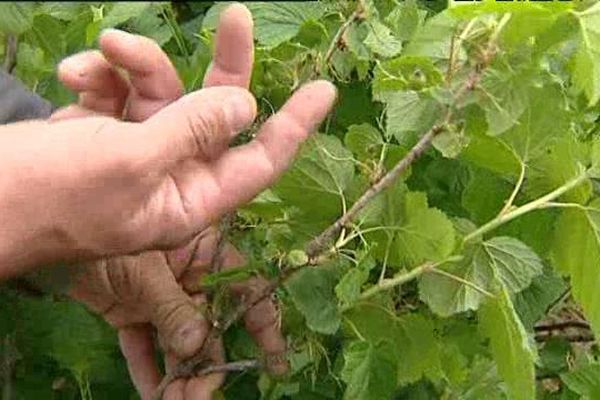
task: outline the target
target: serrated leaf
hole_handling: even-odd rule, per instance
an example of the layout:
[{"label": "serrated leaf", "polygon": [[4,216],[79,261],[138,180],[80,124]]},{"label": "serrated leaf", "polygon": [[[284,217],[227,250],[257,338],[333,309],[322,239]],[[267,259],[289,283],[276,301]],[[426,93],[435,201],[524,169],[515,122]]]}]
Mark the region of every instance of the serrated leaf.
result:
[{"label": "serrated leaf", "polygon": [[365,207],[361,217],[367,227],[378,228],[371,232],[364,234],[367,241],[377,244],[374,254],[378,260],[385,260],[392,266],[397,268],[404,267],[411,268],[427,260],[432,261],[440,261],[448,257],[453,250],[455,233],[451,222],[441,211],[428,207],[426,195],[420,192],[408,192],[403,182],[398,182],[375,198],[372,202]]},{"label": "serrated leaf", "polygon": [[597,294],[600,286],[600,274],[598,270],[600,263],[600,199],[595,199],[584,209],[571,209],[563,210],[557,221],[553,243],[552,260],[555,267],[562,273],[570,276],[570,280],[573,296],[582,307],[586,316],[589,320],[593,331],[597,337],[600,333],[600,299]]},{"label": "serrated leaf", "polygon": [[573,80],[576,86],[585,93],[589,101],[589,105],[592,106],[597,103],[600,98],[600,3],[596,3],[591,7],[584,11],[576,14],[579,20],[580,34],[578,49],[574,61]]},{"label": "serrated leaf", "polygon": [[386,97],[387,104],[386,123],[386,134],[390,137],[395,137],[401,145],[408,147],[412,147],[417,141],[419,137],[432,127],[439,117],[441,113],[441,108],[436,100],[422,96],[413,91],[404,91],[402,92],[396,92]]},{"label": "serrated leaf", "polygon": [[389,28],[378,20],[374,19],[369,22],[369,32],[363,43],[373,52],[384,57],[392,57],[398,54],[402,48],[402,43],[396,38],[394,36]]},{"label": "serrated leaf", "polygon": [[310,218],[316,220],[330,219],[340,214],[342,205],[342,198],[343,192],[351,181],[354,173],[354,166],[351,152],[342,145],[339,139],[333,136],[321,135],[314,135],[302,149],[293,166],[280,180],[273,190],[282,200],[299,208]]},{"label": "serrated leaf", "polygon": [[335,276],[332,271],[327,268],[321,267],[316,268],[306,268],[302,269],[296,273],[287,281],[285,286],[289,292],[296,307],[302,314],[305,318],[309,328],[317,332],[327,334],[332,334],[336,332],[340,325],[341,319],[334,293],[335,281]]},{"label": "serrated leaf", "polygon": [[497,366],[500,375],[506,384],[511,399],[520,400],[528,400],[535,399],[536,388],[534,363],[537,356],[529,341],[527,334],[518,317],[506,289],[502,288],[497,294],[495,299],[488,299],[482,306],[478,314],[480,327],[483,335],[489,338],[491,351]]},{"label": "serrated leaf", "polygon": [[323,3],[317,2],[297,2],[283,1],[274,3],[270,2],[262,2],[248,3],[247,6],[252,13],[254,19],[255,37],[261,45],[269,48],[273,48],[284,42],[293,38],[299,33],[302,26],[306,21],[313,20],[317,21],[324,13],[327,8]]},{"label": "serrated leaf", "polygon": [[432,379],[437,379],[442,375],[440,344],[435,332],[433,321],[424,315],[416,314],[411,314],[400,317],[394,315],[393,310],[387,309],[382,305],[370,303],[359,304],[346,313],[348,320],[353,324],[349,332],[358,332],[364,340],[372,344],[384,342],[391,343],[390,352],[395,359],[400,361],[395,375],[398,383],[404,384],[416,382],[425,377]]},{"label": "serrated leaf", "polygon": [[[542,273],[543,266],[538,256],[522,242],[510,237],[496,237],[487,241],[469,246],[465,251],[464,260],[444,265],[439,268],[488,292],[492,292],[496,276],[510,293],[516,293],[528,287],[534,277]],[[464,283],[436,273],[429,273],[421,278],[419,285],[419,297],[436,313],[442,316],[449,316],[453,314],[470,310],[477,310],[486,297],[483,293]]]},{"label": "serrated leaf", "polygon": [[405,1],[394,8],[388,15],[385,20],[399,39],[403,41],[410,40],[418,29],[424,22],[426,11],[418,9],[416,1]]},{"label": "serrated leaf", "polygon": [[342,379],[347,385],[344,395],[344,400],[352,400],[356,399],[367,400],[389,400],[396,386],[395,381],[397,360],[393,357],[393,353],[389,351],[389,344],[384,342],[376,344],[360,341],[356,341],[348,344],[344,350],[344,367],[341,373]]}]

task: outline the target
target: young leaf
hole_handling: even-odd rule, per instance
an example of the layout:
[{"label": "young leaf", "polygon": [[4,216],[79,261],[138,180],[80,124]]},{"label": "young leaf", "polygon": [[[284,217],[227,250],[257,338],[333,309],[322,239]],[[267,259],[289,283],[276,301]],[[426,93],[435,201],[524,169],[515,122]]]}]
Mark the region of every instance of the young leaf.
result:
[{"label": "young leaf", "polygon": [[[440,267],[443,271],[456,276],[459,280],[433,272],[423,276],[419,283],[419,297],[436,313],[442,316],[449,316],[456,313],[478,309],[480,305],[486,296],[474,287],[490,292],[494,286],[494,282],[497,277],[510,293],[516,293],[528,287],[531,283],[533,278],[542,272],[543,266],[538,256],[522,242],[510,237],[496,237],[487,241],[469,246],[463,260]],[[472,286],[466,284],[460,280],[468,281]]]},{"label": "young leaf", "polygon": [[507,290],[503,288],[496,295],[496,299],[488,299],[482,306],[478,314],[480,327],[483,335],[489,338],[491,350],[499,372],[506,384],[512,400],[530,400],[535,398],[535,372],[534,363],[537,357],[534,349],[529,342],[529,339],[515,311]]}]

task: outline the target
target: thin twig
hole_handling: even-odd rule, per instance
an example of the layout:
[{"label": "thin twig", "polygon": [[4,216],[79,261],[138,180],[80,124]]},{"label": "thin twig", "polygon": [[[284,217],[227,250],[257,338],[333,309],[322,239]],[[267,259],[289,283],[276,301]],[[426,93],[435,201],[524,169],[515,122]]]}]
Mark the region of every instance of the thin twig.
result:
[{"label": "thin twig", "polygon": [[7,73],[12,74],[13,71],[16,65],[16,59],[18,47],[18,40],[16,35],[12,34],[8,34],[6,38],[5,50],[4,69]]},{"label": "thin twig", "polygon": [[330,63],[334,53],[337,47],[338,48],[343,40],[343,36],[351,25],[362,18],[364,12],[364,8],[362,4],[362,1],[358,1],[356,10],[352,13],[340,27],[333,38],[329,47],[323,58],[322,64],[317,64],[315,67],[315,73],[318,75],[322,67]]}]

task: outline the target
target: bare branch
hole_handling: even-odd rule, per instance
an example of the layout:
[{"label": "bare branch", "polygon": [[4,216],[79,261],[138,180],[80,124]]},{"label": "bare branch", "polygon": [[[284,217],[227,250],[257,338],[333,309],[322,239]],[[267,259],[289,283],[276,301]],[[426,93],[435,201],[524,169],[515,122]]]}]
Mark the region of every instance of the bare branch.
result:
[{"label": "bare branch", "polygon": [[7,34],[5,48],[5,56],[3,69],[11,75],[16,65],[16,60],[18,45],[18,40],[15,34]]}]

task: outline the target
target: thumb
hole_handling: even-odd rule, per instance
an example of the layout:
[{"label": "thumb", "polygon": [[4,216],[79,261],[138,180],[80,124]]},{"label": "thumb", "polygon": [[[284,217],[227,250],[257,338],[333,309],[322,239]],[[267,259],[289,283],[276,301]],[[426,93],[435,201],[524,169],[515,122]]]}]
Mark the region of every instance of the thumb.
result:
[{"label": "thumb", "polygon": [[209,329],[209,322],[202,314],[200,310],[193,301],[174,280],[169,280],[154,291],[149,288],[147,300],[151,307],[150,320],[157,330],[162,343],[166,351],[172,351],[178,358],[188,358],[198,351],[205,339]]},{"label": "thumb", "polygon": [[170,165],[175,162],[194,157],[209,161],[217,157],[225,150],[233,137],[252,124],[257,112],[256,102],[252,94],[243,88],[222,86],[203,89],[189,94],[172,103],[141,124],[137,124],[129,136],[135,140],[135,145],[131,147],[131,151],[141,151],[137,159],[149,161],[155,165],[159,163]]}]

